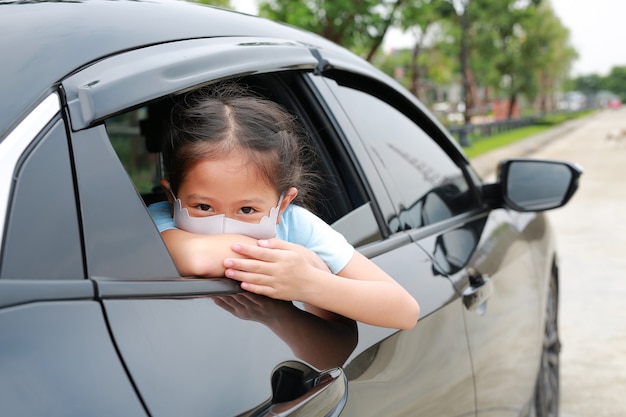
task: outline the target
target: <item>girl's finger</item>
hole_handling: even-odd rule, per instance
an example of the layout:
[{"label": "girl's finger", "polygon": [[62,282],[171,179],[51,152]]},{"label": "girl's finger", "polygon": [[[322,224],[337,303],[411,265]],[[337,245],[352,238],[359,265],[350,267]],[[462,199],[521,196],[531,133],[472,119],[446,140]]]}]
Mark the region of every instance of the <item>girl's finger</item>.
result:
[{"label": "girl's finger", "polygon": [[223,261],[223,265],[225,269],[231,269],[246,272],[260,274],[271,274],[271,263],[254,259],[227,258]]},{"label": "girl's finger", "polygon": [[239,243],[234,243],[231,248],[234,252],[249,258],[251,258],[268,262],[272,262],[276,260],[276,255],[273,249],[260,247],[261,246],[243,244]]},{"label": "girl's finger", "polygon": [[243,271],[236,269],[225,269],[225,276],[234,280],[242,282],[246,282],[251,283],[257,285],[261,285],[266,286],[270,285],[271,280],[268,276],[261,274],[254,273]]}]

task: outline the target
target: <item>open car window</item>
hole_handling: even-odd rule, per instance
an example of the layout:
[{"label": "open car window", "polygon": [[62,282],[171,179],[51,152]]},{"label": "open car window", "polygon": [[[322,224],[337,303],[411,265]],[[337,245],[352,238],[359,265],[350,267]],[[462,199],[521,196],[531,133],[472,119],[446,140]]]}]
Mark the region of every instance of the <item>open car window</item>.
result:
[{"label": "open car window", "polygon": [[[300,73],[295,70],[241,78],[237,81],[259,95],[277,102],[294,114],[307,131],[316,154],[311,156],[314,169],[320,181],[316,191],[315,203],[311,210],[342,233],[355,247],[380,240],[382,236],[379,225],[373,213],[375,209],[367,191],[366,184],[362,183],[349,154],[349,150],[341,140],[321,109],[320,104]],[[159,184],[162,173],[160,152],[164,131],[174,100],[170,96],[105,120],[106,129],[112,146],[146,206],[167,199]]]}]

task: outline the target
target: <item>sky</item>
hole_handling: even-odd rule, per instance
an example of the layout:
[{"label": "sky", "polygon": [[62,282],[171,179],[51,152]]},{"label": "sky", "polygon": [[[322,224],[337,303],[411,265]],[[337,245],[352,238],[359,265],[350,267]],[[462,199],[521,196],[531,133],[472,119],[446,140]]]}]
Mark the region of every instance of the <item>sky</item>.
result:
[{"label": "sky", "polygon": [[[593,74],[606,76],[614,66],[626,66],[626,0],[549,0],[556,14],[561,20],[562,24],[570,30],[570,41],[573,47],[577,50],[579,57],[573,64],[571,76],[577,76]],[[410,43],[407,38],[397,31],[392,31],[385,39],[384,48],[399,47],[409,47]],[[230,0],[235,9],[245,12],[255,14],[257,9],[256,0]]]},{"label": "sky", "polygon": [[577,51],[579,56],[578,60],[573,63],[572,76],[595,74],[606,76],[614,66],[626,66],[626,0],[550,0],[555,13],[561,20],[562,24],[570,30],[570,42]]}]

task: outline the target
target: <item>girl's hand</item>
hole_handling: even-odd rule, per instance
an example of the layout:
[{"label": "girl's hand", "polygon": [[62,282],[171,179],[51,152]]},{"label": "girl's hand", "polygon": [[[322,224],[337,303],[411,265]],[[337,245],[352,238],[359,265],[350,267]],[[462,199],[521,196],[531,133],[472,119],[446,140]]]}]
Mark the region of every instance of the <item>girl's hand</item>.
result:
[{"label": "girl's hand", "polygon": [[257,242],[259,246],[266,248],[287,250],[295,252],[303,255],[305,260],[312,266],[323,271],[330,272],[329,268],[323,260],[314,252],[303,246],[275,238],[268,240],[260,240]]},{"label": "girl's hand", "polygon": [[311,286],[311,274],[322,267],[328,272],[328,269],[321,259],[306,249],[302,247],[276,239],[271,240],[259,240],[257,246],[237,243],[232,246],[232,250],[245,258],[228,258],[224,260],[225,273],[226,277],[242,282],[241,286],[244,290],[282,300],[303,300],[303,291]]}]

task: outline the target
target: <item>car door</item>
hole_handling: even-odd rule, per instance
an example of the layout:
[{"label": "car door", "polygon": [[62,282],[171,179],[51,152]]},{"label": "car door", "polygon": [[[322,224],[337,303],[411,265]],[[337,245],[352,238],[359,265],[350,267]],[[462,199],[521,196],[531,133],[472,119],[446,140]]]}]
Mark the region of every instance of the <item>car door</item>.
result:
[{"label": "car door", "polygon": [[[346,366],[350,394],[344,413],[348,415],[362,415],[374,409],[376,415],[402,416],[406,415],[443,416],[474,415],[474,391],[473,376],[464,323],[462,298],[449,278],[435,267],[431,255],[418,244],[420,236],[433,237],[436,230],[450,230],[451,224],[428,230],[425,224],[412,223],[408,218],[415,213],[432,216],[435,224],[438,220],[436,193],[425,201],[422,194],[435,188],[424,184],[443,183],[445,173],[453,180],[449,188],[443,187],[442,193],[455,191],[459,204],[472,201],[462,170],[417,125],[392,106],[393,90],[379,79],[348,71],[341,71],[336,67],[344,63],[329,59],[328,78],[310,77],[311,81],[323,97],[339,129],[350,144],[365,177],[371,186],[371,192],[376,202],[384,238],[376,244],[363,246],[359,249],[370,256],[416,297],[422,309],[420,321],[414,329],[396,333],[386,339],[374,342],[367,352],[357,352]],[[394,246],[388,243],[399,240],[403,243]],[[360,336],[370,330],[360,327]],[[415,209],[416,204],[429,210]],[[408,199],[399,201],[400,193]],[[372,395],[382,390],[384,395]],[[437,162],[447,163],[442,168]]]},{"label": "car door", "polygon": [[[218,38],[187,41],[151,47],[118,55],[94,64],[64,81],[68,114],[72,126],[71,141],[84,239],[86,274],[93,281],[114,340],[135,387],[151,416],[259,415],[278,413],[289,415],[306,412],[336,415],[341,411],[347,394],[345,372],[340,368],[356,345],[357,333],[353,322],[330,322],[306,312],[299,306],[242,292],[236,283],[228,279],[201,279],[180,276],[142,200],[144,180],[159,182],[151,173],[134,175],[134,147],[137,142],[145,149],[158,131],[157,125],[148,125],[142,133],[142,115],[153,122],[159,99],[219,79],[283,70],[290,67],[313,68],[318,63],[306,47],[274,40],[239,38]],[[112,119],[132,121],[131,134],[118,135]],[[148,158],[158,168],[157,158]]]},{"label": "car door", "polygon": [[[331,415],[343,410],[343,415],[412,415],[419,409],[426,415],[461,415],[473,413],[473,383],[461,312],[455,290],[448,279],[433,275],[431,258],[402,231],[390,234],[381,219],[390,212],[390,200],[378,175],[361,175],[375,170],[358,142],[328,112],[319,90],[309,81],[303,84],[302,72],[315,72],[320,65],[319,56],[307,47],[272,40],[219,38],[180,42],[128,52],[93,65],[63,82],[73,131],[72,140],[85,239],[88,276],[94,281],[116,344],[135,385],[151,415],[170,415],[182,412],[187,415],[235,415],[278,407],[296,412],[311,402]],[[242,81],[247,83],[276,75],[280,83],[266,92],[277,92],[275,98],[302,116],[313,133],[319,133],[323,172],[336,181],[323,217],[346,234],[352,242],[414,294],[421,303],[426,323],[407,333],[352,323],[333,324],[319,319],[290,304],[272,303],[266,299],[248,300],[233,282],[223,279],[202,280],[179,277],[137,191],[138,187],[130,181],[111,143],[112,138],[102,122],[126,110],[153,103],[157,99],[216,79],[237,77],[259,73]],[[293,316],[308,337],[289,338],[261,318],[241,313],[248,307],[261,304]]]},{"label": "car door", "polygon": [[371,74],[351,74],[340,70],[350,66],[329,56],[329,84],[361,138],[389,193],[395,213],[387,216],[389,230],[405,230],[411,237],[433,260],[433,276],[447,277],[456,289],[462,320],[466,323],[476,387],[477,415],[524,415],[532,398],[540,355],[545,284],[550,262],[546,259],[550,244],[542,240],[546,226],[544,218],[533,213],[517,213],[504,209],[491,210],[483,206],[477,180],[467,162],[432,119],[400,94],[371,81]]},{"label": "car door", "polygon": [[0,189],[3,193],[0,224],[2,224],[0,268],[0,399],[3,414],[26,416],[108,416],[112,415],[147,416],[146,411],[135,391],[111,339],[105,318],[91,282],[86,280],[79,222],[66,125],[60,115],[59,95],[51,92],[0,144]]},{"label": "car door", "polygon": [[[477,256],[472,257],[466,267],[470,285],[465,291],[471,291],[473,283],[488,280],[493,294],[480,309],[468,308],[465,313],[473,362],[476,373],[476,381],[478,416],[527,416],[530,405],[534,402],[534,390],[540,364],[545,322],[546,286],[549,281],[552,262],[550,255],[553,251],[552,243],[547,240],[547,225],[543,215],[534,213],[518,213],[503,209],[492,211],[488,217],[477,250]],[[457,274],[455,281],[468,279]]]}]

